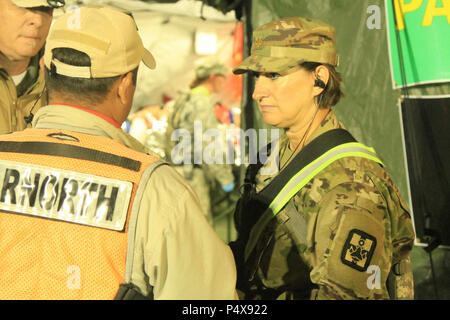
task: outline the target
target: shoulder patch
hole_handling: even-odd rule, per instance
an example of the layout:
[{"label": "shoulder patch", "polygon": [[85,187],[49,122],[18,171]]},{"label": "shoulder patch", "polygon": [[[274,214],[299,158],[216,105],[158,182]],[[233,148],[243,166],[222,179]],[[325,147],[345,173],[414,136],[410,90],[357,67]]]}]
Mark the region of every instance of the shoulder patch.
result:
[{"label": "shoulder patch", "polygon": [[349,233],[341,254],[341,259],[342,263],[352,268],[362,272],[365,272],[370,264],[370,262],[376,247],[376,238],[360,230],[356,229],[352,229]]}]

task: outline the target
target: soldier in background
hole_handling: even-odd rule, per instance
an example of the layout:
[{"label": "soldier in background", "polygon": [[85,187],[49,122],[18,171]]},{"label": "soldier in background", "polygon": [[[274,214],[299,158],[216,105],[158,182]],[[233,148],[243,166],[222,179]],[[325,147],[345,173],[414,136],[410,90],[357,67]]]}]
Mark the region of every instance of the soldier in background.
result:
[{"label": "soldier in background", "polygon": [[53,9],[64,5],[65,1],[29,0],[2,0],[0,6],[0,61],[0,134],[22,130],[31,124],[33,116],[42,105],[46,105],[48,101],[44,83],[44,76],[39,70],[39,61],[43,53],[42,49],[46,40],[53,16]]},{"label": "soldier in background", "polygon": [[[203,145],[196,145],[194,142],[194,126],[201,124],[202,134],[209,129],[218,129],[220,124],[217,119],[214,112],[214,107],[217,101],[214,101],[214,97],[220,97],[225,87],[225,76],[231,72],[221,63],[215,60],[209,59],[204,59],[197,62],[195,69],[195,78],[190,87],[190,92],[182,93],[174,102],[167,104],[168,112],[167,147],[166,154],[170,162],[177,164],[175,167],[188,181],[199,197],[202,206],[209,221],[212,223],[211,203],[210,194],[210,179],[215,179],[220,185],[223,191],[230,192],[234,190],[234,176],[232,172],[231,164],[205,163],[204,158],[202,163],[194,163],[194,152],[202,153],[206,144],[211,142],[203,141]],[[173,139],[172,134],[178,129],[186,129],[190,134],[191,138],[192,154],[190,155],[191,163],[180,162],[173,158],[172,152],[176,143]],[[174,155],[183,158],[187,155]],[[194,146],[198,146],[197,150],[194,150]]]},{"label": "soldier in background", "polygon": [[[271,146],[272,151],[267,162],[249,166],[246,175],[245,191],[238,203],[235,218],[238,239],[230,244],[234,253],[238,271],[238,287],[244,299],[413,299],[413,282],[409,254],[413,247],[414,233],[410,214],[382,162],[373,150],[357,142],[346,130],[333,111],[342,94],[340,89],[341,75],[336,71],[337,59],[334,28],[318,20],[293,17],[273,21],[254,30],[251,55],[234,69],[235,73],[253,72],[257,78],[253,95],[267,124],[284,129],[285,135],[280,138],[277,146]],[[261,170],[276,162],[278,172],[269,174]]]}]

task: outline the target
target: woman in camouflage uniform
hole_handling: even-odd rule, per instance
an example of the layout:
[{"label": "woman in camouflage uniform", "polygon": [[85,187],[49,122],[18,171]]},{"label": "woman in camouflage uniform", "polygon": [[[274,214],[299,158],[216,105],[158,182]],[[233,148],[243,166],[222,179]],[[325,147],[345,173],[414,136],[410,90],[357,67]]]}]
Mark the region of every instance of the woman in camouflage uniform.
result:
[{"label": "woman in camouflage uniform", "polygon": [[[374,150],[356,142],[339,121],[332,109],[341,97],[340,76],[336,69],[337,59],[334,29],[321,21],[302,18],[285,18],[263,25],[254,31],[251,55],[232,71],[236,73],[253,72],[257,78],[253,95],[266,123],[285,131],[266,162],[256,166],[250,165],[246,177],[246,191],[238,204],[235,217],[238,239],[231,243],[238,269],[238,287],[244,299],[372,299],[413,298],[413,285],[409,254],[413,246],[414,235],[411,217],[387,171]],[[277,173],[267,174],[263,170],[274,163],[278,166]],[[287,176],[282,185],[275,188],[282,176]],[[322,150],[315,157],[311,156],[311,150]],[[343,141],[334,145],[329,142],[334,139]],[[278,191],[267,197],[271,188]],[[328,138],[343,134],[346,138]],[[289,176],[286,171],[298,168]]]}]

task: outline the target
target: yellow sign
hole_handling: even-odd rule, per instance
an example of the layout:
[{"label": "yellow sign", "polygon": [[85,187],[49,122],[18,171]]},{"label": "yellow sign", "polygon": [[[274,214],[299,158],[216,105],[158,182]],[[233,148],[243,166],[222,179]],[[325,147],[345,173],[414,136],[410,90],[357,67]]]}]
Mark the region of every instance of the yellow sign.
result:
[{"label": "yellow sign", "polygon": [[391,70],[394,90],[405,86],[421,85],[431,83],[450,82],[450,68],[448,62],[448,58],[450,54],[450,10],[450,0],[385,0],[387,16],[389,49],[391,62]]},{"label": "yellow sign", "polygon": [[[439,16],[445,16],[450,25],[450,0],[442,0],[442,7],[438,7],[437,0],[428,0],[422,22],[422,26],[432,26],[433,18]],[[395,13],[398,18],[398,30],[404,30],[405,28],[404,18],[405,14],[416,11],[422,6],[423,0],[412,0],[408,3],[405,3],[405,0],[394,0],[395,9]]]}]

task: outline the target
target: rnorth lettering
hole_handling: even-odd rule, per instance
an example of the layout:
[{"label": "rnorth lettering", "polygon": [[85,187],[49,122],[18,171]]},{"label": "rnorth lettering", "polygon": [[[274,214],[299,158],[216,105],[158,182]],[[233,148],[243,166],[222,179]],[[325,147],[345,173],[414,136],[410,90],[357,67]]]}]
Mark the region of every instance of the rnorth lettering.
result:
[{"label": "rnorth lettering", "polygon": [[[105,185],[100,185],[93,183],[83,183],[80,192],[82,202],[85,206],[79,206],[74,202],[75,198],[79,193],[79,181],[72,179],[64,178],[60,186],[57,176],[50,175],[40,180],[40,174],[36,174],[34,178],[34,183],[31,187],[28,179],[20,179],[20,175],[19,171],[12,169],[6,169],[5,176],[3,183],[0,202],[16,205],[20,193],[20,204],[23,205],[26,203],[30,206],[34,207],[36,203],[36,193],[39,188],[38,203],[41,209],[48,211],[52,210],[57,204],[57,211],[72,214],[78,214],[82,216],[86,214],[88,204],[92,206],[92,201],[86,201],[88,197],[93,198],[97,198],[96,205],[96,211],[103,210],[108,210],[105,219],[112,221],[117,198],[118,188]],[[110,196],[106,196],[108,189]]]},{"label": "rnorth lettering", "polygon": [[[53,169],[46,170],[34,165],[35,169],[18,166],[4,166],[0,164],[0,210],[16,213],[67,221],[118,230],[122,227],[126,217],[132,186],[131,182],[125,182],[99,177],[95,179],[88,175]],[[126,199],[128,203],[123,203]]]}]

